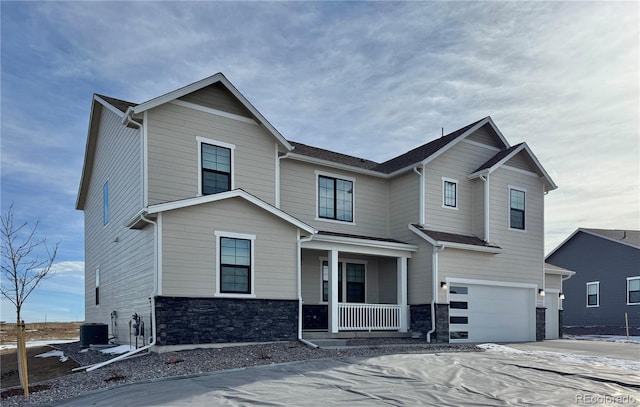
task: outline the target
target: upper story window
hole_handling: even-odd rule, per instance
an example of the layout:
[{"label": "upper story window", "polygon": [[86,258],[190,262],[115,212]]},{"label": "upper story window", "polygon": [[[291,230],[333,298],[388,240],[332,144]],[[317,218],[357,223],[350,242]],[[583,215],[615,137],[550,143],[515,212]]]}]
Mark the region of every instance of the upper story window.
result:
[{"label": "upper story window", "polygon": [[243,296],[254,296],[254,251],[255,235],[250,235],[216,231],[216,294]]},{"label": "upper story window", "polygon": [[442,207],[446,208],[457,209],[458,207],[458,196],[457,192],[458,186],[458,181],[453,179],[446,178],[442,177],[443,185],[443,196]]},{"label": "upper story window", "polygon": [[599,282],[589,282],[586,284],[587,292],[587,307],[598,307],[599,305]]},{"label": "upper story window", "polygon": [[214,194],[228,191],[234,189],[233,175],[234,169],[234,155],[235,145],[200,137],[197,137],[199,162],[199,194],[204,195]]},{"label": "upper story window", "polygon": [[106,225],[109,223],[109,185],[108,180],[104,183],[103,188],[103,224]]},{"label": "upper story window", "polygon": [[509,186],[509,205],[510,209],[509,222],[509,228],[519,230],[525,230],[525,200],[526,190]]},{"label": "upper story window", "polygon": [[317,216],[321,219],[325,219],[348,222],[353,222],[354,214],[354,180],[335,177],[327,175],[318,175],[317,182],[318,187],[317,198]]},{"label": "upper story window", "polygon": [[631,277],[627,278],[627,304],[630,305],[636,304],[640,304],[640,275],[635,277]]}]

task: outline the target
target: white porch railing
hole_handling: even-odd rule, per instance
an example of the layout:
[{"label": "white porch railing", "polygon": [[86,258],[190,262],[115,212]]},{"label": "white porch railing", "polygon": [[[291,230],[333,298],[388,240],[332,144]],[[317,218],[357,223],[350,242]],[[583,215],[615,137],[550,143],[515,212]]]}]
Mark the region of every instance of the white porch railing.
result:
[{"label": "white porch railing", "polygon": [[338,330],[363,330],[367,331],[378,330],[399,330],[401,326],[401,320],[400,316],[402,305],[374,304],[350,303],[338,303],[338,313],[339,317]]}]

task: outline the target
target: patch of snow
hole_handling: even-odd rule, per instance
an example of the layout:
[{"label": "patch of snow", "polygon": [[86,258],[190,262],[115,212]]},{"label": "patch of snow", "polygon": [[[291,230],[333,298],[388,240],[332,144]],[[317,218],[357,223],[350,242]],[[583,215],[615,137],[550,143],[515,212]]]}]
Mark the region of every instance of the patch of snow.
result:
[{"label": "patch of snow", "polygon": [[129,345],[121,345],[119,346],[113,347],[100,350],[100,352],[107,354],[123,354],[130,351],[135,349],[136,348]]},{"label": "patch of snow", "polygon": [[629,336],[628,340],[626,336],[608,335],[570,335],[564,334],[563,337],[565,339],[586,340],[591,341],[604,341],[608,342],[629,343],[636,343],[640,344],[640,336]]},{"label": "patch of snow", "polygon": [[87,348],[80,350],[79,353],[85,353],[89,351],[89,348]]},{"label": "patch of snow", "polygon": [[582,355],[566,353],[549,352],[545,351],[518,350],[507,346],[490,343],[482,344],[476,346],[490,352],[496,352],[508,354],[518,354],[539,357],[548,357],[557,360],[576,363],[586,363],[588,364],[597,363],[618,368],[636,371],[640,372],[640,362],[628,360],[616,359],[598,356]]},{"label": "patch of snow", "polygon": [[69,359],[68,358],[62,351],[58,350],[54,350],[34,356],[37,357],[41,358],[54,357],[58,357],[60,361],[61,362],[65,362]]},{"label": "patch of snow", "polygon": [[[30,341],[26,342],[26,348],[34,347],[45,346],[53,344],[62,343],[66,343],[77,342],[79,339],[72,339],[68,340],[52,340],[34,341]],[[8,343],[0,345],[0,350],[11,349],[17,349],[17,343]]]}]

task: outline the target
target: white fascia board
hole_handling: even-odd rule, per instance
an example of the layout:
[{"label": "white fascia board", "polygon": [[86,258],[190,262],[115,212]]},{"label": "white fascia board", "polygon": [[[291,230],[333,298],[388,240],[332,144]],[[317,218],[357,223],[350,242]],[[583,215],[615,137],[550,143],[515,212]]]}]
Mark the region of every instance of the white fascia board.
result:
[{"label": "white fascia board", "polygon": [[448,248],[480,252],[496,254],[502,253],[504,249],[495,247],[481,246],[471,245],[459,243],[443,241],[437,241],[432,238],[417,228],[410,224],[409,225],[409,229],[417,235],[422,238],[435,247]]},{"label": "white fascia board", "polygon": [[321,159],[291,152],[287,154],[286,158],[309,163],[321,165],[342,170],[353,172],[385,179],[390,177],[389,175],[379,172],[365,169],[335,162]]},{"label": "white fascia board", "polygon": [[524,146],[524,148],[527,152],[536,165],[548,182],[551,187],[550,190],[554,190],[558,188],[554,181],[551,178],[539,161],[535,155],[529,147],[525,141]]},{"label": "white fascia board", "polygon": [[282,219],[311,234],[316,234],[317,230],[312,227],[281,210],[240,189],[209,195],[165,203],[149,206],[147,213],[152,214],[208,203],[215,202],[232,198],[241,198]]},{"label": "white fascia board", "polygon": [[374,247],[415,252],[418,250],[418,246],[404,243],[390,242],[366,239],[361,239],[353,237],[336,236],[317,234],[313,236],[312,241],[332,243],[341,243],[360,246]]},{"label": "white fascia board", "polygon": [[414,249],[385,247],[379,245],[361,244],[356,244],[352,242],[336,242],[315,240],[318,235],[314,235],[312,240],[301,243],[301,248],[325,251],[336,250],[340,252],[347,252],[374,256],[397,257],[402,257],[411,258]]},{"label": "white fascia board", "polygon": [[292,146],[245,97],[238,91],[222,73],[218,73],[209,77],[150,100],[136,106],[132,109],[134,114],[138,114],[174,100],[203,88],[219,82],[223,84],[240,102],[245,108],[251,112],[260,124],[264,125],[269,132],[289,151],[293,150]]},{"label": "white fascia board", "polygon": [[125,114],[125,113],[115,107],[103,99],[96,95],[94,95],[94,100],[98,102],[105,107],[117,115],[121,118],[123,118]]},{"label": "white fascia board", "polygon": [[577,272],[564,269],[558,269],[545,267],[544,271],[546,275],[547,274],[553,275],[568,276],[570,277],[576,274],[576,273]]}]

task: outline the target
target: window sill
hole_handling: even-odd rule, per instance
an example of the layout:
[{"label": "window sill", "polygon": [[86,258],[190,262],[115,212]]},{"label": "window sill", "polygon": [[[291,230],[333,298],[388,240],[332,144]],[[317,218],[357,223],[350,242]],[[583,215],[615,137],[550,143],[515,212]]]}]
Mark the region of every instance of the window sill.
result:
[{"label": "window sill", "polygon": [[456,210],[456,211],[460,209],[457,206],[453,207],[454,206],[441,205],[442,208],[452,210]]},{"label": "window sill", "polygon": [[511,231],[522,233],[526,233],[528,231],[525,229],[520,229],[508,227],[508,230]]},{"label": "window sill", "polygon": [[317,217],[313,220],[323,222],[347,225],[354,225],[355,227],[356,223],[353,221],[345,221],[330,219]]},{"label": "window sill", "polygon": [[223,293],[214,293],[214,297],[217,298],[256,298],[256,294],[243,294]]},{"label": "window sill", "polygon": [[626,305],[631,306],[640,306],[640,302],[636,302],[638,303],[626,303]]},{"label": "window sill", "polygon": [[587,305],[586,308],[597,308],[600,306],[598,305]]}]

